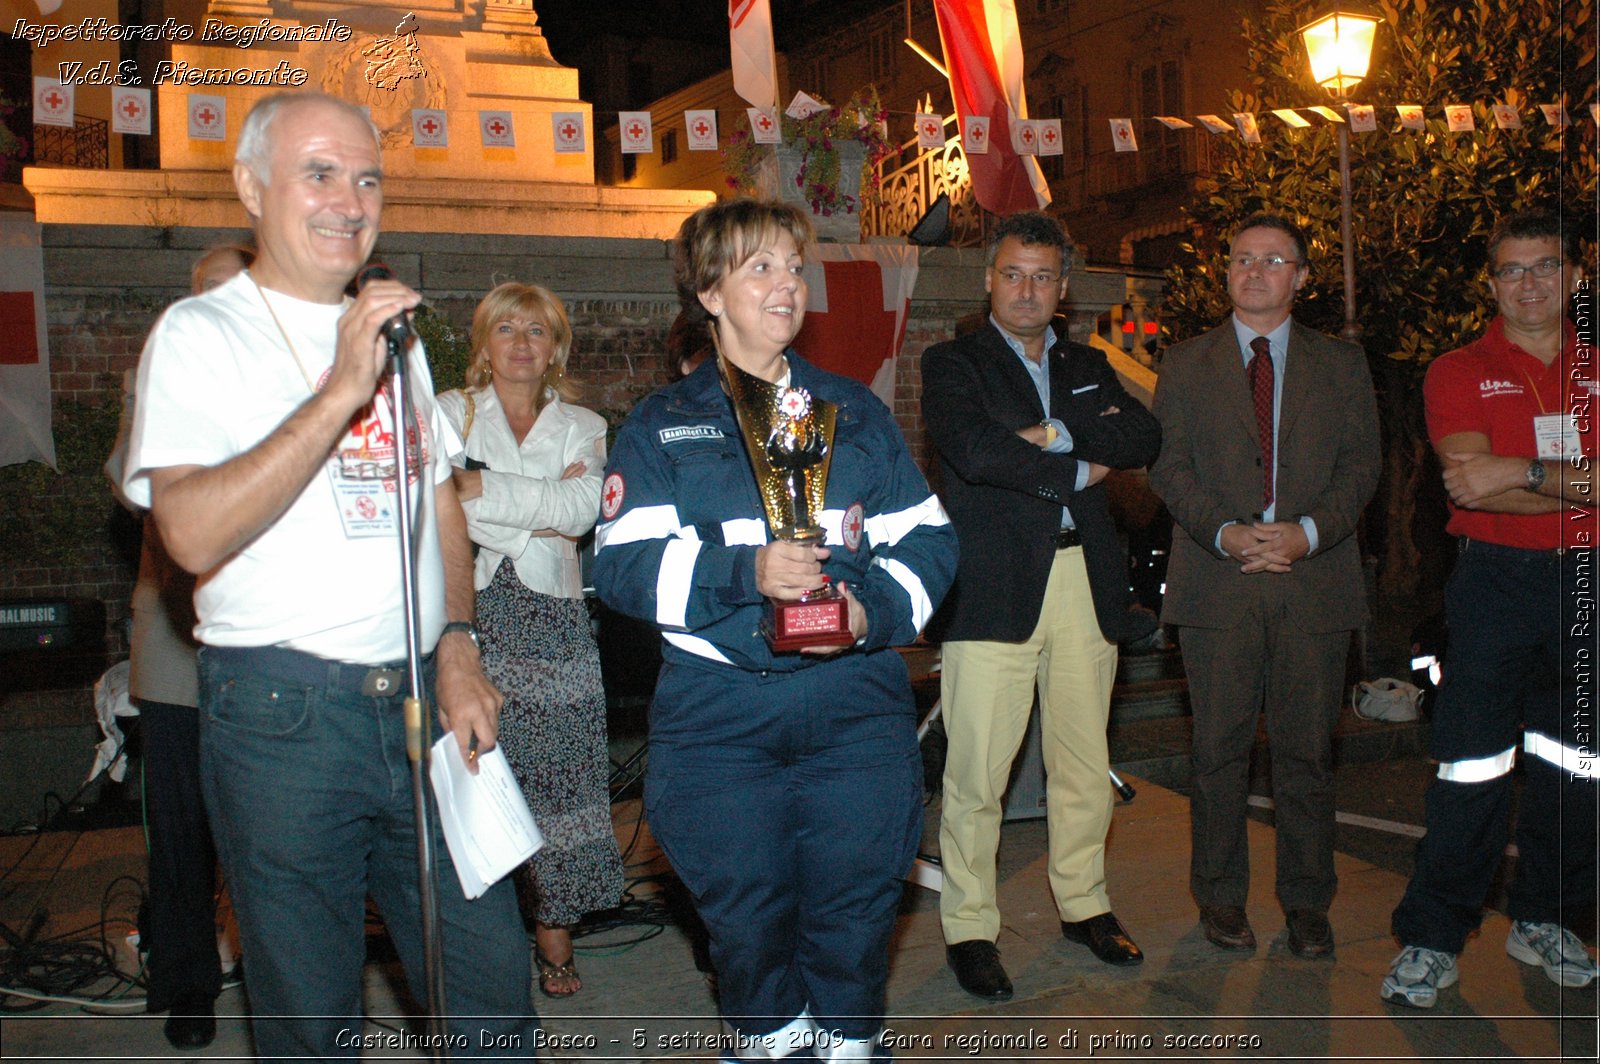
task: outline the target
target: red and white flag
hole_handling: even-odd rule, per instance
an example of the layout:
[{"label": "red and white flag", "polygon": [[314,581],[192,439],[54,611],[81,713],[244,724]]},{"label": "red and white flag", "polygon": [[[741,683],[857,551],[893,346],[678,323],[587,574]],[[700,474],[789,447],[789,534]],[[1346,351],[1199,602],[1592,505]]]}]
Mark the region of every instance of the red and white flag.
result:
[{"label": "red and white flag", "polygon": [[621,111],[619,115],[620,150],[622,154],[647,154],[653,150],[653,134],[651,113],[647,111]]},{"label": "red and white flag", "polygon": [[986,155],[990,149],[990,120],[987,116],[972,115],[962,118],[964,152],[968,155]]},{"label": "red and white flag", "polygon": [[479,122],[483,147],[515,147],[514,123],[512,112],[506,111],[479,110]]},{"label": "red and white flag", "polygon": [[775,108],[763,108],[754,107],[746,109],[754,143],[761,144],[781,144],[781,127]]},{"label": "red and white flag", "polygon": [[1397,105],[1397,111],[1401,127],[1416,131],[1424,131],[1426,127],[1425,117],[1423,108],[1418,105]]},{"label": "red and white flag", "polygon": [[1222,134],[1231,132],[1233,127],[1216,115],[1212,114],[1201,114],[1196,117],[1203,127],[1213,134]]},{"label": "red and white flag", "polygon": [[1261,140],[1257,121],[1254,113],[1233,113],[1236,126],[1243,141],[1248,144],[1259,144]]},{"label": "red and white flag", "polygon": [[1038,155],[1039,140],[1037,123],[1032,120],[1024,119],[1017,119],[1012,122],[1012,130],[1013,148],[1019,156],[1034,156]]},{"label": "red and white flag", "polygon": [[552,130],[555,153],[583,153],[586,149],[586,131],[585,114],[581,112],[552,112]]},{"label": "red and white flag", "polygon": [[1109,118],[1114,148],[1116,152],[1134,152],[1139,151],[1135,132],[1131,119],[1125,118]]},{"label": "red and white flag", "polygon": [[946,141],[943,116],[934,114],[920,113],[915,117],[918,144],[920,149],[929,150],[943,147]]},{"label": "red and white flag", "polygon": [[1558,128],[1568,126],[1570,122],[1565,107],[1559,104],[1539,104],[1537,106],[1550,126]]},{"label": "red and white flag", "polygon": [[115,86],[112,91],[112,131],[119,134],[148,135],[152,133],[150,89],[127,86]]},{"label": "red and white flag", "polygon": [[1516,108],[1508,104],[1502,103],[1492,104],[1492,109],[1498,128],[1503,130],[1508,129],[1522,129],[1522,121]]},{"label": "red and white flag", "polygon": [[1039,136],[1039,155],[1044,156],[1059,156],[1063,154],[1063,139],[1060,119],[1045,119],[1036,121],[1036,126]]},{"label": "red and white flag", "polygon": [[804,120],[812,115],[829,109],[827,104],[803,91],[797,91],[790,104],[785,110],[785,114],[797,120]]},{"label": "red and white flag", "polygon": [[1475,119],[1470,105],[1450,105],[1446,104],[1444,110],[1448,130],[1452,132],[1469,132],[1475,130]]},{"label": "red and white flag", "polygon": [[918,248],[907,246],[827,244],[808,249],[805,273],[808,286],[807,314],[794,346],[809,362],[866,384],[887,405],[893,408],[897,358],[905,338],[908,309],[918,273]]},{"label": "red and white flag", "polygon": [[735,92],[750,104],[759,108],[776,108],[778,85],[769,0],[729,0],[728,7],[732,75]]},{"label": "red and white flag", "polygon": [[718,150],[717,115],[715,109],[692,109],[684,112],[687,135],[687,149],[693,151],[701,151]]},{"label": "red and white flag", "polygon": [[448,116],[446,111],[434,109],[412,109],[413,142],[415,147],[448,147]]},{"label": "red and white flag", "polygon": [[190,94],[187,99],[188,125],[188,134],[191,139],[222,141],[226,139],[226,99],[220,95]]},{"label": "red and white flag", "polygon": [[1041,208],[1050,202],[1049,188],[1035,160],[1022,157],[1012,127],[1028,115],[1023,82],[1023,55],[1014,0],[933,0],[955,107],[965,129],[972,116],[987,117],[991,123],[988,152],[968,152],[974,195],[981,207],[1004,216],[1019,210]]},{"label": "red and white flag", "polygon": [[1170,130],[1177,130],[1193,128],[1192,124],[1181,118],[1176,116],[1166,116],[1156,115],[1154,119]]},{"label": "red and white flag", "polygon": [[0,466],[35,460],[56,466],[51,420],[50,362],[44,293],[44,268],[40,227],[29,212],[0,211],[0,335],[6,339],[0,345]]},{"label": "red and white flag", "polygon": [[1291,128],[1305,128],[1310,125],[1309,121],[1299,114],[1297,110],[1290,108],[1274,109],[1270,112]]},{"label": "red and white flag", "polygon": [[33,80],[34,109],[33,124],[72,128],[75,123],[75,87],[70,84],[65,84],[58,79],[35,76]]},{"label": "red and white flag", "polygon": [[1376,111],[1374,105],[1346,104],[1346,111],[1348,115],[1351,130],[1358,133],[1375,132],[1377,128]]}]

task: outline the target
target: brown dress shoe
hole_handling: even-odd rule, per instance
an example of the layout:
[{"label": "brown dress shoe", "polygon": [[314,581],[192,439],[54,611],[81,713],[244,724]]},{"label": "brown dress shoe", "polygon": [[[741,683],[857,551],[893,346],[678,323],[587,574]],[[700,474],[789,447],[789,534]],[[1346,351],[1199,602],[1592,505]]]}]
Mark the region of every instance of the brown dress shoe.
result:
[{"label": "brown dress shoe", "polygon": [[1311,909],[1294,909],[1287,912],[1286,921],[1289,934],[1288,949],[1301,958],[1317,958],[1330,955],[1335,947],[1330,924],[1324,912]]},{"label": "brown dress shoe", "polygon": [[1257,942],[1244,910],[1241,906],[1204,906],[1200,907],[1201,922],[1207,939],[1221,948],[1242,951],[1256,949]]},{"label": "brown dress shoe", "polygon": [[1144,958],[1142,952],[1112,912],[1106,912],[1082,921],[1071,922],[1061,921],[1062,934],[1068,941],[1087,945],[1098,959],[1105,963],[1120,966],[1128,966],[1140,964]]},{"label": "brown dress shoe", "polygon": [[947,946],[947,960],[961,987],[974,996],[993,1001],[1008,1001],[1013,995],[1013,986],[999,960],[998,949],[994,943],[984,940],[969,940]]}]

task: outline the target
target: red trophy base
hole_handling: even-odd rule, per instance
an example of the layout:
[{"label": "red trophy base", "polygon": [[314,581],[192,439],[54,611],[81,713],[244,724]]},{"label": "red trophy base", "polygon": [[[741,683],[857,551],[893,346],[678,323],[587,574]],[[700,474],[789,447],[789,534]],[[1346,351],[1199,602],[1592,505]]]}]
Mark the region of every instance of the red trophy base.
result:
[{"label": "red trophy base", "polygon": [[763,633],[773,650],[783,652],[797,651],[809,647],[853,645],[856,639],[850,628],[849,603],[830,583],[801,601],[780,602],[769,599],[762,625]]}]

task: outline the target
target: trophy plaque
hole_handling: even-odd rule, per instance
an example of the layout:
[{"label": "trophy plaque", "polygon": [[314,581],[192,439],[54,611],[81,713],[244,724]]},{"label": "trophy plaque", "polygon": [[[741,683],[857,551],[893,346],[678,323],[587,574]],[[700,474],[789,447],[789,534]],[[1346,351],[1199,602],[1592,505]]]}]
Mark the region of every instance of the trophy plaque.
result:
[{"label": "trophy plaque", "polygon": [[[719,364],[751,462],[772,538],[796,542],[821,543],[825,532],[815,521],[823,509],[837,410],[831,403],[815,399],[803,388],[781,387],[746,372],[722,357]],[[821,586],[796,601],[767,600],[762,626],[764,636],[774,651],[793,651],[808,647],[852,645],[855,641],[849,622],[849,603],[824,574]]]}]

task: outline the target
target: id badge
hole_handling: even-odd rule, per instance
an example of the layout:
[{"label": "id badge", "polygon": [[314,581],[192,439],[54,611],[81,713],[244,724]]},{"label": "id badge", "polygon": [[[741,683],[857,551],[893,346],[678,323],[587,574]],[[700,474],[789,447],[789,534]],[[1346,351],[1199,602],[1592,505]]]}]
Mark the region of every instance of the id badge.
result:
[{"label": "id badge", "polygon": [[1564,412],[1535,416],[1533,420],[1538,459],[1561,459],[1581,453],[1581,442],[1579,433],[1572,417]]},{"label": "id badge", "polygon": [[397,495],[384,489],[387,482],[380,480],[348,480],[339,476],[337,465],[330,462],[329,473],[345,536],[349,539],[396,535],[397,523],[396,519]]}]

